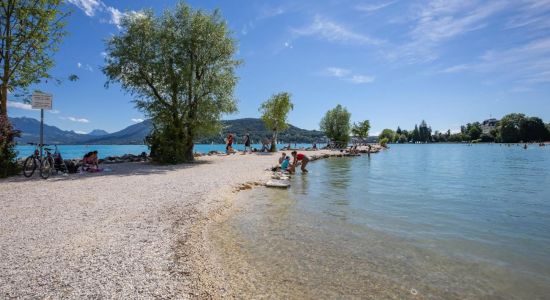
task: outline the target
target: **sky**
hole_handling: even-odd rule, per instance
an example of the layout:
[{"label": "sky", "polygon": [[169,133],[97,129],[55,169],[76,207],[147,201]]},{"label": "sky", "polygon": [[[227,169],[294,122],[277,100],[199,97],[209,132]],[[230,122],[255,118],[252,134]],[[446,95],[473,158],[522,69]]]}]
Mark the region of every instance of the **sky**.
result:
[{"label": "sky", "polygon": [[[235,94],[240,112],[223,118],[259,117],[258,107],[273,94],[283,91],[291,92],[294,109],[289,116],[289,123],[305,129],[318,129],[320,120],[326,111],[341,103],[352,113],[352,123],[368,119],[371,123],[371,134],[377,134],[385,128],[411,129],[423,119],[435,130],[459,130],[460,125],[516,112],[539,117],[550,123],[550,0],[428,0],[424,1],[398,0],[355,1],[351,0],[251,1],[197,1],[186,2],[194,8],[209,11],[219,8],[238,44],[237,58],[245,61],[237,70],[239,79]],[[75,73],[80,79],[74,83],[67,80],[60,84],[49,82],[35,87],[53,94],[54,110],[45,113],[45,123],[65,129],[83,133],[99,128],[113,133],[146,118],[135,108],[131,96],[115,84],[105,88],[106,76],[100,71],[104,62],[105,40],[120,33],[119,22],[122,15],[144,9],[153,9],[157,14],[176,5],[176,1],[162,0],[67,0],[63,9],[72,11],[66,29],[68,33],[55,56],[56,65],[50,72],[59,79]],[[9,114],[13,117],[25,116],[39,119],[40,113],[21,103],[9,101]]]}]

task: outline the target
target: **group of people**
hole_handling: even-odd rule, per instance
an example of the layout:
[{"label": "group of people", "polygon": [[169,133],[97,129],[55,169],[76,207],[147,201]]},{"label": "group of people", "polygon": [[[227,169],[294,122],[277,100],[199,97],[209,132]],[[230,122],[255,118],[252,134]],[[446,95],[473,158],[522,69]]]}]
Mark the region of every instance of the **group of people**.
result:
[{"label": "group of people", "polygon": [[291,164],[291,158],[284,151],[279,159],[279,166],[281,171],[290,173],[291,174],[295,173],[297,166],[300,165],[302,173],[307,173],[308,171],[306,167],[310,160],[307,156],[303,154],[296,151],[292,151],[291,154],[293,160]]},{"label": "group of people", "polygon": [[83,159],[82,160],[82,169],[83,171],[92,172],[98,172],[102,170],[99,167],[98,151],[91,151],[84,155]]},{"label": "group of people", "polygon": [[[229,133],[226,138],[226,154],[234,154],[237,152],[236,151],[233,147],[234,139],[234,135],[230,133]],[[252,152],[250,136],[247,132],[244,137],[243,143],[245,147],[244,149],[244,153],[250,153]]]}]

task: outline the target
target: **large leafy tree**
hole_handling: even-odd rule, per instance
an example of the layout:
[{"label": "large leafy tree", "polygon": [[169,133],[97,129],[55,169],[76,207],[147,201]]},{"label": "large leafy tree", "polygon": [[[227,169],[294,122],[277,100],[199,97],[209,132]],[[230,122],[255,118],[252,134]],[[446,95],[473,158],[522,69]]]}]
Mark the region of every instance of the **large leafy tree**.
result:
[{"label": "large leafy tree", "polygon": [[322,119],[320,123],[320,129],[334,142],[340,144],[345,145],[349,142],[351,125],[350,124],[351,113],[348,112],[346,108],[338,104],[334,109],[329,110]]},{"label": "large leafy tree", "polygon": [[546,140],[548,137],[548,132],[543,121],[537,117],[530,117],[522,120],[520,124],[520,132],[521,140],[528,142],[533,142],[537,141],[538,142]]},{"label": "large leafy tree", "polygon": [[293,108],[293,104],[291,101],[291,95],[286,92],[282,92],[271,96],[271,98],[261,104],[259,110],[262,114],[261,118],[268,129],[272,130],[273,133],[271,147],[271,152],[276,152],[277,150],[276,146],[278,137],[278,133],[288,128],[287,119],[288,114]]},{"label": "large leafy tree", "polygon": [[193,147],[196,138],[220,131],[220,121],[222,114],[234,113],[237,109],[233,93],[237,80],[234,70],[241,62],[233,58],[236,52],[236,42],[231,36],[227,25],[217,10],[211,13],[193,9],[183,2],[179,2],[174,9],[165,11],[161,16],[155,16],[151,10],[140,13],[128,14],[121,21],[122,31],[107,41],[106,66],[102,69],[108,78],[107,84],[116,82],[136,97],[135,105],[153,120],[153,130],[146,141],[151,148],[151,155],[157,161],[163,163],[177,163],[193,161]]},{"label": "large leafy tree", "polygon": [[0,168],[0,176],[6,176],[15,171],[14,132],[9,122],[7,109],[8,93],[18,90],[26,90],[31,84],[36,83],[41,79],[50,77],[48,70],[54,65],[53,53],[57,51],[59,44],[65,33],[63,29],[65,25],[64,18],[68,15],[60,10],[61,0],[1,0],[0,5]]},{"label": "large leafy tree", "polygon": [[379,138],[380,140],[385,139],[387,139],[387,142],[391,142],[390,143],[394,141],[398,138],[393,130],[389,129],[385,129],[380,133]]},{"label": "large leafy tree", "polygon": [[363,142],[365,142],[366,138],[368,138],[369,131],[371,126],[370,127],[370,122],[369,120],[365,120],[363,121],[358,123],[354,123],[352,129],[352,134]]},{"label": "large leafy tree", "polygon": [[7,115],[7,94],[17,89],[24,89],[44,78],[50,77],[48,71],[54,64],[53,53],[57,51],[59,44],[66,33],[64,30],[66,13],[61,11],[60,7],[63,1],[59,0],[1,0],[0,6],[0,115]]},{"label": "large leafy tree", "polygon": [[500,133],[501,141],[505,143],[515,143],[521,140],[520,128],[525,119],[526,118],[524,114],[513,113],[505,116],[500,120]]}]

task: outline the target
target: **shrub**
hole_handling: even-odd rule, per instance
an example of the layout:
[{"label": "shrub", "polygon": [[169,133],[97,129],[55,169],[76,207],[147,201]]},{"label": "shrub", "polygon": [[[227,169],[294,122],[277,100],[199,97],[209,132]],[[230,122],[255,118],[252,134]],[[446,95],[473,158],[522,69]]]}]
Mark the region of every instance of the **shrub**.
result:
[{"label": "shrub", "polygon": [[0,178],[4,178],[11,175],[17,174],[19,170],[16,160],[17,154],[15,150],[15,137],[18,137],[20,134],[18,130],[14,130],[7,116],[0,116]]}]

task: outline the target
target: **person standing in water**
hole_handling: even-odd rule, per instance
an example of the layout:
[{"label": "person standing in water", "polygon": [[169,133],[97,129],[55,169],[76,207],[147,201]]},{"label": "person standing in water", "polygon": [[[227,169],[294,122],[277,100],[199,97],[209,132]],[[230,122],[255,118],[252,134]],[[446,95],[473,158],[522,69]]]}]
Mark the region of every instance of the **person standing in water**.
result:
[{"label": "person standing in water", "polygon": [[248,149],[248,153],[251,153],[251,145],[250,136],[248,132],[245,134],[244,141],[244,152],[246,153]]},{"label": "person standing in water", "polygon": [[292,151],[292,153],[291,153],[294,159],[292,165],[292,170],[293,172],[300,161],[301,163],[301,169],[302,173],[307,173],[308,171],[306,168],[307,165],[309,161],[309,158],[305,155],[301,153],[297,153],[297,151]]}]

